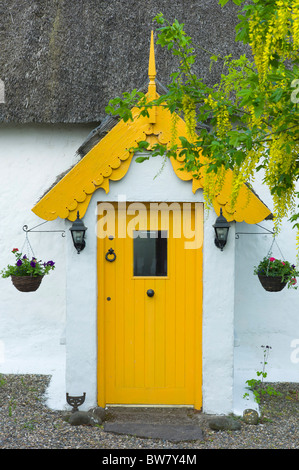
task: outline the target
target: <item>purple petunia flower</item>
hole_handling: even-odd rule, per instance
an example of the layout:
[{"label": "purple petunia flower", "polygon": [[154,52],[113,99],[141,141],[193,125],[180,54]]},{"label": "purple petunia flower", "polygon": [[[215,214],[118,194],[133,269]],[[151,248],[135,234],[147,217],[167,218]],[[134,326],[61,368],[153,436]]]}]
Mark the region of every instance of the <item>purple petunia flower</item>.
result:
[{"label": "purple petunia flower", "polygon": [[23,264],[21,260],[19,259],[16,264],[17,266],[21,266]]},{"label": "purple petunia flower", "polygon": [[36,262],[32,261],[30,263],[31,267],[35,268],[36,264]]},{"label": "purple petunia flower", "polygon": [[55,263],[52,261],[48,261],[47,264],[49,266],[54,266]]}]

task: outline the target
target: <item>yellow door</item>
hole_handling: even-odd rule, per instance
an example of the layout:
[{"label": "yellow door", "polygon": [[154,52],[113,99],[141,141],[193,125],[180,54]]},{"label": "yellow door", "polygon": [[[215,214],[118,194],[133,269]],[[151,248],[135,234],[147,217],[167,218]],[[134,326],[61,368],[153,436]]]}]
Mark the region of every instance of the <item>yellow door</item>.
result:
[{"label": "yellow door", "polygon": [[114,204],[98,204],[98,402],[101,407],[111,404],[176,405],[190,405],[201,409],[201,346],[203,206],[199,203],[191,204],[167,203],[155,204],[128,203]]}]

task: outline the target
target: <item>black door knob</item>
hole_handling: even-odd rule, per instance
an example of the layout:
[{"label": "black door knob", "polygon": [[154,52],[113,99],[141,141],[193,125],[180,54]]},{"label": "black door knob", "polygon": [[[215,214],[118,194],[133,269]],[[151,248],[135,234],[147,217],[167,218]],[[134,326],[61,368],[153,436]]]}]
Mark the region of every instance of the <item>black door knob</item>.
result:
[{"label": "black door knob", "polygon": [[147,294],[149,297],[153,297],[154,295],[154,290],[150,289],[148,291],[147,289]]}]

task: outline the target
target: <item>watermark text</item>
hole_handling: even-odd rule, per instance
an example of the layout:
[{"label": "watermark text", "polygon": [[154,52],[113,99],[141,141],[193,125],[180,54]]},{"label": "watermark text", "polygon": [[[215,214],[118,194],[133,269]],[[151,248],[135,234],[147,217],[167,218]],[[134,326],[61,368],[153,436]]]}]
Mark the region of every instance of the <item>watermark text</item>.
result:
[{"label": "watermark text", "polygon": [[117,203],[103,202],[98,204],[97,209],[98,220],[97,225],[97,237],[102,238],[110,237],[127,238],[146,237],[145,232],[150,232],[150,238],[158,237],[157,232],[160,232],[159,236],[166,237],[179,238],[184,240],[184,247],[187,249],[196,249],[201,247],[203,243],[203,205],[202,203],[154,202],[149,203],[133,202],[126,202],[125,198],[121,195]]}]

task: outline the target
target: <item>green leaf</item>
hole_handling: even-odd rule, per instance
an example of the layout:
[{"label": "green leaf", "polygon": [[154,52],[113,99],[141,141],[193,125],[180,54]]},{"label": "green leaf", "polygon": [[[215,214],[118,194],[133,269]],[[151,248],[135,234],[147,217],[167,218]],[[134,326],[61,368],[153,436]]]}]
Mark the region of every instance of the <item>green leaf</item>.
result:
[{"label": "green leaf", "polygon": [[149,145],[150,144],[146,141],[139,141],[138,144],[138,149],[141,150],[148,149]]},{"label": "green leaf", "polygon": [[147,156],[148,157],[142,156],[138,157],[134,160],[138,163],[141,163],[145,161],[145,160],[149,160],[149,157]]},{"label": "green leaf", "polygon": [[257,107],[256,105],[254,108],[254,113],[256,118],[262,117],[260,116],[263,114],[264,108],[264,103],[262,100]]},{"label": "green leaf", "polygon": [[228,131],[229,140],[229,144],[235,147],[237,147],[242,139],[242,136],[241,136],[239,131],[230,131],[229,133]]}]

